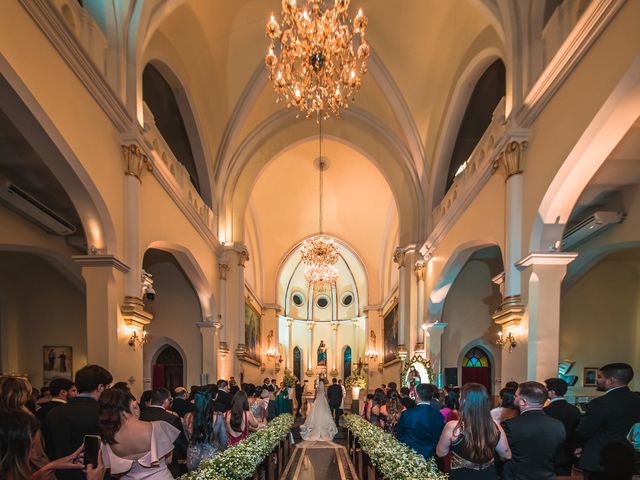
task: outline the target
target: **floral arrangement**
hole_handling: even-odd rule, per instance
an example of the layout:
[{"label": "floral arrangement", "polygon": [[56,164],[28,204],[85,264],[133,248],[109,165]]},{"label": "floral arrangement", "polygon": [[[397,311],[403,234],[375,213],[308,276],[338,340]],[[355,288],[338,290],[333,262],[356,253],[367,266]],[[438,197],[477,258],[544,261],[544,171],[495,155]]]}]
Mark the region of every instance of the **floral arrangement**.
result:
[{"label": "floral arrangement", "polygon": [[348,414],[343,417],[346,426],[358,440],[363,450],[368,456],[372,464],[376,466],[383,478],[398,480],[446,480],[449,476],[439,471],[433,459],[427,461],[420,455],[413,450],[379,428],[357,415]]},{"label": "floral arrangement", "polygon": [[299,379],[297,377],[291,374],[285,374],[283,378],[284,387],[291,388],[295,387],[296,383]]},{"label": "floral arrangement", "polygon": [[212,458],[201,463],[197,470],[182,476],[180,480],[244,480],[253,476],[257,468],[264,460],[290,432],[294,424],[294,417],[290,414],[282,414],[235,446],[224,451]]},{"label": "floral arrangement", "polygon": [[348,388],[356,387],[361,388],[366,388],[366,377],[363,375],[359,375],[354,373],[345,379],[345,387]]}]

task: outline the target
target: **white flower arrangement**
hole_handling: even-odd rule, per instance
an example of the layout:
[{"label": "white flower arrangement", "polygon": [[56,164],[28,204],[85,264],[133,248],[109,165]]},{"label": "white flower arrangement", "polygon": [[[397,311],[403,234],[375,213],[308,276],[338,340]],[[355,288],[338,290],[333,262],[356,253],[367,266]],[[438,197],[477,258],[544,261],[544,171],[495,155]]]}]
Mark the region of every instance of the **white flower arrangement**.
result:
[{"label": "white flower arrangement", "polygon": [[366,388],[366,377],[363,375],[359,375],[355,373],[349,376],[345,380],[345,388],[351,388],[356,387],[361,389]]},{"label": "white flower arrangement", "polygon": [[222,452],[211,459],[202,462],[197,470],[182,476],[180,480],[244,480],[251,477],[257,468],[264,460],[290,432],[294,423],[294,417],[290,414],[281,414],[264,427],[253,433],[246,439],[242,441],[237,445]]},{"label": "white flower arrangement", "polygon": [[391,435],[357,415],[348,414],[343,417],[346,426],[357,439],[364,452],[368,455],[371,462],[385,479],[404,480],[446,480],[448,475],[439,471],[433,459],[427,461],[420,455],[412,449],[397,440]]}]

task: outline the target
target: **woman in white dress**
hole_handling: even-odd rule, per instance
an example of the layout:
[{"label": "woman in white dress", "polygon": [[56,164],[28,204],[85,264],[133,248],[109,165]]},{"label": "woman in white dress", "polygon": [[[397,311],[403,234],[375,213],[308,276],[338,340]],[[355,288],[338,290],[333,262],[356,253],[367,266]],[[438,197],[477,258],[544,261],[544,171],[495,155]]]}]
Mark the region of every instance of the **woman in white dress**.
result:
[{"label": "woman in white dress", "polygon": [[301,427],[301,435],[304,440],[313,441],[331,441],[338,432],[337,428],[329,407],[326,395],[325,386],[324,382],[320,378],[316,391],[316,395],[311,412],[307,417],[305,422]]}]

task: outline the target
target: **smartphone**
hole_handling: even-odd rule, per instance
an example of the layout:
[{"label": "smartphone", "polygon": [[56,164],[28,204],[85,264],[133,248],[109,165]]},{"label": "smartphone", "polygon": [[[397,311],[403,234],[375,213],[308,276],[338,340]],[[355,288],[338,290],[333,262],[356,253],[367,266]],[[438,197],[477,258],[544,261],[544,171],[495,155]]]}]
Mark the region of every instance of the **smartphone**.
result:
[{"label": "smartphone", "polygon": [[95,469],[98,463],[98,457],[100,450],[101,440],[101,436],[89,435],[84,435],[84,466],[92,464]]}]

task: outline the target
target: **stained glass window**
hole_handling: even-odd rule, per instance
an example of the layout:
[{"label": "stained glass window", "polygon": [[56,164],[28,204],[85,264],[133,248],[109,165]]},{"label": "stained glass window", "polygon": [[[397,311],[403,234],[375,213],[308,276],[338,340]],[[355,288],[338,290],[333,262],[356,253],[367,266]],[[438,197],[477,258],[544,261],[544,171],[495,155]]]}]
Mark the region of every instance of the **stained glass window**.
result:
[{"label": "stained glass window", "polygon": [[478,348],[474,347],[465,355],[463,359],[462,366],[467,367],[489,367],[490,363],[489,359],[484,351]]},{"label": "stained glass window", "polygon": [[300,348],[299,347],[295,347],[294,349],[293,356],[294,357],[293,362],[294,371],[293,373],[298,379],[302,380],[302,353]]},{"label": "stained glass window", "polygon": [[343,379],[346,379],[350,374],[351,376],[352,366],[352,354],[351,347],[347,346],[344,351],[343,366]]}]

